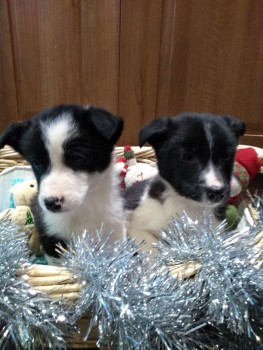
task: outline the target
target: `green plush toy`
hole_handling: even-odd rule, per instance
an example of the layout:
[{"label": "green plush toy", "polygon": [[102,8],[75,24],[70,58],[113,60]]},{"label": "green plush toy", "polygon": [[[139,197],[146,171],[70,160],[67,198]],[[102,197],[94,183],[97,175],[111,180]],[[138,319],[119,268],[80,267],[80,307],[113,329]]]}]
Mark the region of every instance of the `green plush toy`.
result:
[{"label": "green plush toy", "polygon": [[233,205],[228,204],[226,208],[225,215],[227,223],[227,230],[232,230],[236,228],[238,224],[238,219],[239,217],[237,208]]}]

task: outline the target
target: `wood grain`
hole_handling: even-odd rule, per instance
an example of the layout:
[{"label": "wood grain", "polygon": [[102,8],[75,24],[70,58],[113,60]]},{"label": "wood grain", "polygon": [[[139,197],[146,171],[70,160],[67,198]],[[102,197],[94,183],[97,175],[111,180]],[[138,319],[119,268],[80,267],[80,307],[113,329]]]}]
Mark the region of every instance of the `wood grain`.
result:
[{"label": "wood grain", "polygon": [[0,130],[4,128],[7,124],[13,121],[17,120],[17,109],[16,90],[14,68],[13,61],[12,40],[11,29],[11,25],[9,20],[8,1],[4,0],[0,2],[0,28],[1,26],[0,35],[0,101],[1,109],[0,126]]},{"label": "wood grain", "polygon": [[10,15],[12,26],[12,31],[14,47],[14,66],[16,78],[17,98],[17,106],[19,119],[23,119],[34,114],[34,112],[38,111],[41,104],[41,78],[39,69],[40,61],[39,34],[37,1],[32,0],[30,1],[21,0],[23,1],[9,0],[10,10]]},{"label": "wood grain", "polygon": [[230,114],[246,122],[248,135],[253,145],[263,146],[262,137],[257,135],[263,135],[263,102],[262,98],[263,92],[263,43],[262,39],[263,29],[262,25],[263,19],[263,2],[245,0],[236,2],[227,0],[219,1],[204,0],[200,1],[191,0],[187,1],[182,0],[172,1],[166,0],[164,4],[161,48],[160,63],[157,100],[157,117],[166,114],[174,115],[184,111],[192,111],[209,112],[219,114]]},{"label": "wood grain", "polygon": [[82,47],[81,62],[81,101],[85,104],[92,104],[106,108],[114,113],[118,113],[118,95],[119,73],[119,51],[120,29],[120,0],[97,0],[93,1],[81,0],[81,43]]},{"label": "wood grain", "polygon": [[143,1],[139,0],[122,0],[121,5],[121,28],[120,53],[119,114],[125,117],[125,131],[120,143],[138,145],[138,131],[141,126],[154,119],[155,115],[157,90],[158,71],[160,48],[160,41],[162,10],[162,0],[147,0]]},{"label": "wood grain", "polygon": [[174,115],[184,111],[195,111],[234,115],[247,123],[247,133],[242,142],[263,147],[263,141],[263,25],[263,1],[259,0],[230,1],[226,0],[71,0],[2,0],[0,4],[0,95],[1,111],[0,128],[2,129],[12,121],[28,118],[43,108],[52,105],[62,103],[73,103],[92,104],[104,107],[124,117],[125,121],[125,130],[119,144],[138,144],[137,131],[152,119],[166,115]]},{"label": "wood grain", "polygon": [[158,77],[158,88],[156,102],[156,117],[161,117],[170,114],[169,105],[169,101],[171,85],[172,71],[172,66],[174,59],[174,49],[175,37],[174,39],[175,31],[175,17],[176,11],[177,1],[171,0],[163,0],[162,19],[161,35],[160,54],[159,66]]},{"label": "wood grain", "polygon": [[10,3],[13,30],[15,53],[15,65],[18,96],[18,109],[20,118],[25,119],[47,106],[63,103],[80,102],[79,59],[79,40],[78,5],[78,1],[62,0],[48,0],[44,1],[38,0],[11,0]]},{"label": "wood grain", "polygon": [[80,34],[79,11],[79,1],[73,0],[48,0],[48,4],[44,1],[38,0],[39,26],[39,36],[41,57],[40,66],[40,72],[42,80],[41,88],[42,102],[45,105],[53,105],[63,103],[80,103]]}]

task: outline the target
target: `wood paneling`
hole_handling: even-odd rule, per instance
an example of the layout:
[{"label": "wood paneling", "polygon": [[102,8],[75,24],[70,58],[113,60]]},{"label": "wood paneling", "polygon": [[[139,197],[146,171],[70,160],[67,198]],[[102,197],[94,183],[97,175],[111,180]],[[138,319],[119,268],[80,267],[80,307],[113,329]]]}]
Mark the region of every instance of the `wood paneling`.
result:
[{"label": "wood paneling", "polygon": [[255,137],[263,133],[263,86],[262,82],[263,74],[263,2],[258,0],[254,1],[247,0],[237,1],[219,0],[215,1],[205,0],[198,1],[192,0],[186,1],[182,0],[172,1],[164,1],[161,52],[159,77],[157,105],[157,117],[166,114],[175,114],[185,111],[201,111],[222,114],[229,114],[237,117],[246,122],[247,126],[247,133],[252,135],[242,140],[248,140],[252,144],[257,144],[263,146],[262,137]]},{"label": "wood paneling", "polygon": [[120,30],[120,0],[97,0],[93,1],[81,0],[81,41],[82,45],[81,60],[81,102],[87,104],[93,104],[107,108],[114,113],[118,113],[118,92],[119,70],[119,52]]},{"label": "wood paneling", "polygon": [[79,9],[79,2],[75,0],[48,0],[48,4],[46,1],[38,0],[39,35],[40,51],[40,72],[42,80],[42,103],[45,105],[52,105],[62,103],[80,103],[80,36]]},{"label": "wood paneling", "polygon": [[0,67],[0,104],[1,108],[0,127],[0,131],[9,123],[13,121],[17,120],[17,109],[16,90],[14,70],[13,61],[12,42],[11,35],[11,28],[9,20],[8,9],[8,0],[4,0],[0,2]]},{"label": "wood paneling", "polygon": [[19,119],[22,119],[28,117],[38,110],[41,105],[41,77],[39,69],[40,63],[39,34],[37,2],[33,0],[25,1],[26,0],[18,1],[11,0],[9,1],[14,49],[14,65],[16,77],[17,99],[17,104]]},{"label": "wood paneling", "polygon": [[121,0],[121,30],[120,53],[119,114],[125,117],[125,130],[120,143],[138,144],[138,128],[155,118],[157,92],[158,72],[160,49],[160,41],[162,10],[162,0]]},{"label": "wood paneling", "polygon": [[24,119],[37,112],[44,107],[60,103],[80,102],[79,51],[80,51],[79,42],[78,1],[62,0],[18,0],[11,0],[10,4],[13,29],[15,61],[15,65],[18,96],[18,111],[20,119]]},{"label": "wood paneling", "polygon": [[230,1],[226,0],[60,0],[1,0],[0,5],[0,92],[1,114],[0,125],[1,129],[14,120],[27,118],[47,106],[62,103],[72,103],[93,104],[104,107],[124,117],[125,121],[125,130],[119,144],[138,144],[137,134],[140,128],[154,118],[166,115],[174,115],[184,111],[204,111],[219,114],[234,115],[247,123],[247,133],[242,142],[263,147],[263,0]]},{"label": "wood paneling", "polygon": [[[174,61],[174,46],[175,40],[174,36],[176,31],[175,28],[175,18],[177,1],[171,0],[163,0],[162,23],[161,39],[160,50],[160,54],[158,78],[158,92],[156,100],[156,116],[159,117],[170,114],[173,114],[169,108],[170,91],[173,87],[171,85],[172,73]],[[178,73],[182,73],[182,70],[178,70]]]}]

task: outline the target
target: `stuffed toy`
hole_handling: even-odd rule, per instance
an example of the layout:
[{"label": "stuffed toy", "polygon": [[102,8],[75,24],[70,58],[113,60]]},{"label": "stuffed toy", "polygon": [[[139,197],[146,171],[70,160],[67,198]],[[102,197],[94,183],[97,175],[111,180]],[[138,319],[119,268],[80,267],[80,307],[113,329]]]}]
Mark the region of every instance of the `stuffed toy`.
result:
[{"label": "stuffed toy", "polygon": [[8,216],[12,222],[17,225],[22,227],[24,226],[33,224],[33,218],[30,209],[31,202],[33,198],[37,193],[37,185],[35,180],[29,180],[25,181],[20,181],[16,183],[12,186],[10,191],[11,195],[10,202],[10,208],[5,210],[0,213],[0,218],[3,218],[4,216]]},{"label": "stuffed toy", "polygon": [[245,148],[239,148],[236,152],[233,171],[230,188],[231,190],[230,197],[226,208],[225,215],[227,223],[227,226],[229,230],[236,228],[239,220],[238,207],[242,199],[242,195],[248,187],[250,182],[259,172],[262,164],[261,155],[257,153],[255,149],[251,147]]},{"label": "stuffed toy", "polygon": [[37,193],[37,184],[35,180],[27,180],[21,181],[20,179],[11,187],[10,194],[11,192],[10,205],[11,207],[5,210],[0,213],[0,219],[5,218],[5,217],[11,220],[11,222],[18,226],[22,228],[23,232],[28,233],[29,237],[29,246],[34,254],[40,254],[40,244],[38,234],[35,229],[33,223],[34,223],[33,218],[30,207],[32,200]]},{"label": "stuffed toy", "polygon": [[238,205],[240,203],[242,195],[248,187],[251,180],[255,178],[255,176],[259,173],[261,166],[261,160],[258,155],[255,149],[251,147],[246,148],[242,148],[237,150],[236,152],[233,173],[231,180],[231,192],[229,200],[229,204]]},{"label": "stuffed toy", "polygon": [[23,180],[25,181],[20,181],[15,184],[12,186],[10,191],[12,200],[15,208],[22,205],[30,207],[32,200],[37,193],[37,185],[36,180]]},{"label": "stuffed toy", "polygon": [[137,182],[142,181],[151,177],[157,174],[157,167],[149,164],[143,163],[138,163],[135,157],[134,151],[133,151],[129,145],[128,145],[124,147],[124,158],[125,158],[128,165],[128,170],[126,175],[124,179],[125,185],[126,188]]},{"label": "stuffed toy", "polygon": [[124,157],[120,157],[116,159],[115,164],[115,170],[117,173],[119,179],[119,183],[118,184],[121,190],[124,190],[125,188],[125,182],[124,180],[127,174],[128,165],[125,158]]}]

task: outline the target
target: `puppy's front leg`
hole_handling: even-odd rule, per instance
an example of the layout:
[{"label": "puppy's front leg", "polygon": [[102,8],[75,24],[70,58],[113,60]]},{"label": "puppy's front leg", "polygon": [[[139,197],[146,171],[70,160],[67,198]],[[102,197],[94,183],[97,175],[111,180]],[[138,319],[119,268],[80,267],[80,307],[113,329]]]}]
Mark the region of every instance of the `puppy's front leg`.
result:
[{"label": "puppy's front leg", "polygon": [[131,227],[128,231],[128,235],[130,238],[134,238],[137,245],[141,247],[141,250],[143,250],[150,253],[152,256],[156,255],[157,251],[157,250],[153,245],[153,243],[157,243],[159,241],[156,237],[152,232],[145,230],[140,229],[139,227],[135,228],[136,227]]}]

